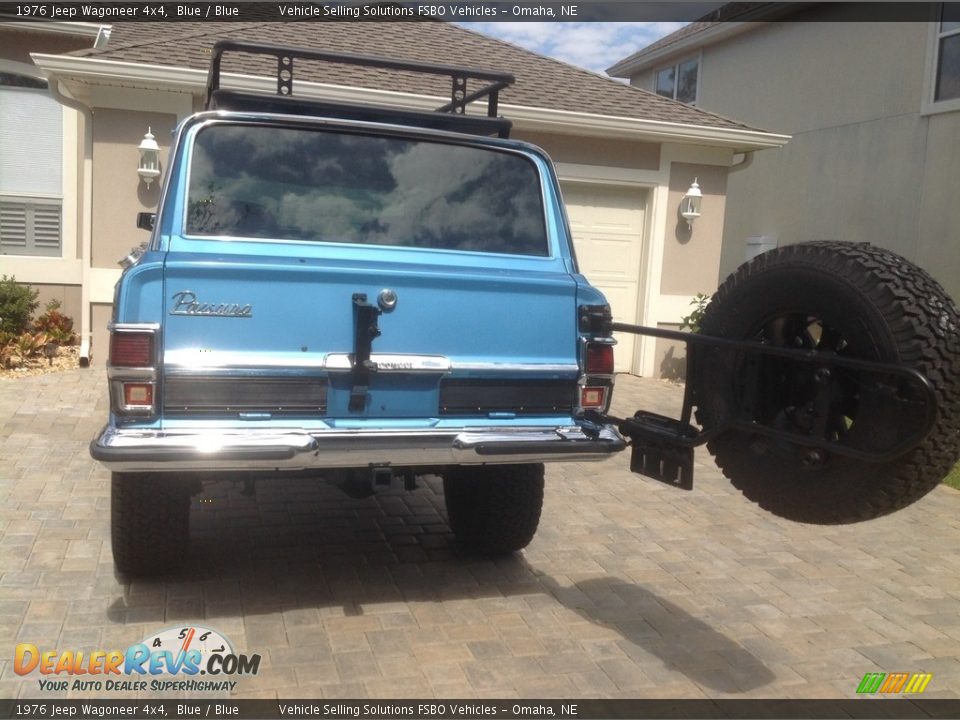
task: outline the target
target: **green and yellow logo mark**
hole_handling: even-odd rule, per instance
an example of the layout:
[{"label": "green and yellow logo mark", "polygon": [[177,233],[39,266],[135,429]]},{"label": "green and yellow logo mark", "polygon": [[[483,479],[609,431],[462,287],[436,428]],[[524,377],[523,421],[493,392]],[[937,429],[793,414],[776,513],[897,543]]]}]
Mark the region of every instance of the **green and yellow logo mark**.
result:
[{"label": "green and yellow logo mark", "polygon": [[923,693],[932,678],[932,673],[911,673],[900,672],[896,673],[866,673],[860,683],[856,691],[857,694],[890,694],[911,693],[916,694]]}]

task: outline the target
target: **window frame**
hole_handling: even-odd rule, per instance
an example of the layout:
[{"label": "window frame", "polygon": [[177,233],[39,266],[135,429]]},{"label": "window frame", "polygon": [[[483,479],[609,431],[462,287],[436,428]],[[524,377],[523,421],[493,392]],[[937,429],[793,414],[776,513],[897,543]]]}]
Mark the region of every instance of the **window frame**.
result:
[{"label": "window frame", "polygon": [[[365,248],[374,251],[387,251],[470,254],[482,257],[496,257],[539,261],[553,260],[560,256],[557,252],[550,213],[550,199],[547,193],[548,179],[540,162],[529,153],[507,145],[495,145],[469,138],[452,137],[448,134],[429,130],[417,133],[415,128],[382,132],[333,123],[316,124],[312,122],[279,121],[269,118],[253,123],[218,118],[205,120],[190,128],[186,137],[185,162],[182,180],[188,191],[182,194],[182,206],[174,212],[179,225],[174,231],[189,242],[204,241],[258,243],[277,245],[293,244],[305,246]],[[229,126],[290,129],[305,132],[315,132],[376,138],[392,137],[396,139],[438,145],[470,148],[512,156],[529,163],[538,181],[537,199],[540,205],[540,217],[543,223],[544,252],[540,254],[528,254],[405,245],[362,243],[291,238],[279,238],[224,234],[198,234],[189,231],[190,189],[194,170],[193,161],[198,135],[212,128]]]},{"label": "window frame", "polygon": [[960,28],[947,31],[941,31],[942,22],[943,2],[935,6],[934,14],[929,24],[928,39],[928,50],[925,71],[923,96],[921,115],[927,115],[960,111],[960,97],[941,100],[935,100],[940,56],[940,43],[942,39],[960,35]]},{"label": "window frame", "polygon": [[[698,106],[700,101],[700,90],[702,82],[703,52],[701,51],[691,55],[681,57],[668,64],[657,67],[653,72],[652,83],[652,89],[654,93],[661,97],[669,97],[658,92],[658,77],[660,73],[672,69],[674,74],[673,83],[673,90],[672,94],[669,98],[687,105],[694,106]],[[691,61],[695,61],[697,69],[697,77],[694,98],[691,102],[680,101],[677,96],[680,77],[679,67]]]},{"label": "window frame", "polygon": [[[16,259],[25,259],[62,260],[67,258],[65,218],[67,207],[65,192],[67,165],[65,161],[69,150],[66,128],[66,116],[63,106],[58,104],[61,148],[59,163],[60,167],[60,186],[58,194],[50,194],[33,192],[7,191],[0,193],[0,200],[5,204],[21,204],[25,206],[25,220],[27,231],[22,252],[14,252],[0,240],[0,255],[6,262]],[[56,207],[59,215],[57,245],[56,249],[36,245],[36,236],[31,229],[35,227],[37,206]],[[35,84],[3,84],[4,87],[10,87],[26,92],[34,92],[49,96],[47,85],[48,81],[37,73],[35,69],[18,62],[8,61],[0,61],[0,73],[32,80]],[[44,88],[38,87],[43,82]]]}]

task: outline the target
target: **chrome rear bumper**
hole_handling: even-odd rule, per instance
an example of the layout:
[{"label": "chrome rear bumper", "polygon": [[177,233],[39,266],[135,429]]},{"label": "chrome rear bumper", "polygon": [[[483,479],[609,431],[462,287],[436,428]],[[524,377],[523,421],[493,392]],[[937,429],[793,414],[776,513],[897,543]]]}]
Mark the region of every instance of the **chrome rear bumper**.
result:
[{"label": "chrome rear bumper", "polygon": [[596,438],[590,437],[576,425],[567,427],[481,428],[462,430],[327,430],[312,432],[301,430],[251,430],[217,429],[162,431],[105,427],[90,444],[91,456],[113,471],[163,471],[296,470],[382,466],[398,467],[601,460],[626,448],[626,442],[613,427],[604,427]]}]

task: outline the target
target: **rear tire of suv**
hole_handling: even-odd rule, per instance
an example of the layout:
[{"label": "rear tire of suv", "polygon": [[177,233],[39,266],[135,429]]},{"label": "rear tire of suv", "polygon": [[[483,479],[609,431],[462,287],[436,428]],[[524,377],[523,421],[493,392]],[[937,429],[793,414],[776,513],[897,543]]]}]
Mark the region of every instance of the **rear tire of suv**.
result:
[{"label": "rear tire of suv", "polygon": [[521,465],[467,466],[455,468],[444,475],[444,494],[450,525],[459,543],[469,551],[488,556],[507,555],[520,550],[530,543],[538,527],[544,496],[544,464],[525,464]]},{"label": "rear tire of suv", "polygon": [[148,473],[124,473],[114,472],[111,481],[111,534],[112,548],[116,569],[122,574],[132,576],[145,576],[158,575],[175,570],[183,564],[189,540],[190,488],[173,477],[152,475]]}]

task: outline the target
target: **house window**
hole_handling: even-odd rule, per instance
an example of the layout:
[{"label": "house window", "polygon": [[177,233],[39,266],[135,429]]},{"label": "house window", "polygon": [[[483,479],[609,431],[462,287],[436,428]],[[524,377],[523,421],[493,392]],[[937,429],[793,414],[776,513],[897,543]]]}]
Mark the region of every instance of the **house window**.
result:
[{"label": "house window", "polygon": [[46,93],[46,82],[26,76],[8,73],[0,73],[0,166],[3,170],[0,174],[0,254],[21,255],[60,256],[62,244],[63,115],[61,106]]},{"label": "house window", "polygon": [[698,58],[692,58],[660,70],[656,73],[655,84],[655,90],[657,94],[690,104],[695,103],[697,98],[699,62]]},{"label": "house window", "polygon": [[934,96],[935,101],[951,100],[960,98],[960,6],[954,3],[946,3],[941,6],[941,14],[938,27],[936,72]]}]

